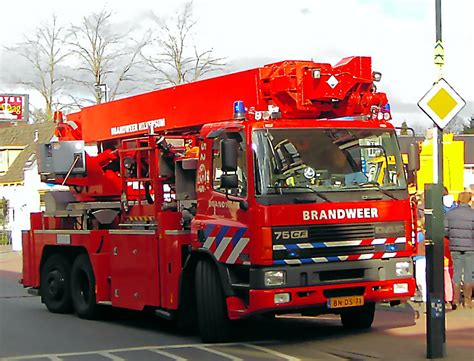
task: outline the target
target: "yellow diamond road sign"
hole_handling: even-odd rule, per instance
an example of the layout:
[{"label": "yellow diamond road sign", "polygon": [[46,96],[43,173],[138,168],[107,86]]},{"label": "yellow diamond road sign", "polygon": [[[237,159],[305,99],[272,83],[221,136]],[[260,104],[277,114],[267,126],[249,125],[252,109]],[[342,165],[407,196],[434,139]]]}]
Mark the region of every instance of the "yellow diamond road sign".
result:
[{"label": "yellow diamond road sign", "polygon": [[438,81],[418,103],[418,105],[433,121],[439,128],[443,129],[456,115],[465,105],[465,102],[455,90],[448,84],[446,80],[442,78]]}]

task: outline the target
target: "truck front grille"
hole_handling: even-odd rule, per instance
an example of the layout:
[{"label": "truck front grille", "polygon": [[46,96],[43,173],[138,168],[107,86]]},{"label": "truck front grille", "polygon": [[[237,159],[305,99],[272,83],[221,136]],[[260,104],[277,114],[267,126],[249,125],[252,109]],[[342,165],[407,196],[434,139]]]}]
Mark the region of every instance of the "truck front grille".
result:
[{"label": "truck front grille", "polygon": [[294,259],[310,258],[319,257],[333,257],[358,254],[373,253],[377,248],[372,245],[360,245],[360,240],[375,239],[375,228],[373,223],[360,223],[356,224],[347,224],[321,225],[286,227],[273,227],[273,260]]},{"label": "truck front grille", "polygon": [[308,231],[310,240],[313,242],[318,241],[324,241],[328,242],[331,241],[354,240],[367,239],[375,237],[375,229],[374,224],[368,223],[369,224],[361,223],[362,224],[328,225],[316,225],[309,227]]}]

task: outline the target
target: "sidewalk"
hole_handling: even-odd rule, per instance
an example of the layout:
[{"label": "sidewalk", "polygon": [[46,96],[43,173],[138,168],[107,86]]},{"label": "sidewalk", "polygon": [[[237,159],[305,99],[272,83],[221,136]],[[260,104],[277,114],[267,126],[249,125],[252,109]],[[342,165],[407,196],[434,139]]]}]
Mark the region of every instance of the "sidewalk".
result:
[{"label": "sidewalk", "polygon": [[5,271],[5,272],[20,273],[22,272],[22,251],[12,251],[11,246],[0,245],[0,272]]},{"label": "sidewalk", "polygon": [[0,253],[2,253],[11,252],[12,250],[12,246],[10,245],[0,245]]},{"label": "sidewalk", "polygon": [[[398,338],[405,338],[422,343],[426,341],[426,305],[423,303],[416,303],[410,302],[395,308],[385,307],[379,307],[378,310],[390,311],[385,313],[387,320],[379,320],[382,329],[384,329],[384,333],[391,335]],[[446,322],[446,342],[449,347],[451,355],[456,348],[458,351],[471,349],[474,360],[474,309],[465,308],[461,306],[456,311],[450,310],[446,310],[445,316]],[[387,316],[394,312],[402,312],[397,318],[401,320],[405,316],[409,316],[410,312],[414,312],[414,322],[410,325],[407,324],[400,327],[394,327],[393,321]]]}]

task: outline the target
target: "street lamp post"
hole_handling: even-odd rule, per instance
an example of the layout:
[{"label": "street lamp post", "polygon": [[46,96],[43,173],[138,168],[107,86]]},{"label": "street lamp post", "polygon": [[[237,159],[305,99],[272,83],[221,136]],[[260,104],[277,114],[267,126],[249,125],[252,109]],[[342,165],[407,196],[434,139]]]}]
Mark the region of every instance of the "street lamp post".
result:
[{"label": "street lamp post", "polygon": [[106,84],[102,83],[98,84],[95,84],[94,86],[98,95],[99,95],[100,103],[109,101],[108,100],[108,88]]}]

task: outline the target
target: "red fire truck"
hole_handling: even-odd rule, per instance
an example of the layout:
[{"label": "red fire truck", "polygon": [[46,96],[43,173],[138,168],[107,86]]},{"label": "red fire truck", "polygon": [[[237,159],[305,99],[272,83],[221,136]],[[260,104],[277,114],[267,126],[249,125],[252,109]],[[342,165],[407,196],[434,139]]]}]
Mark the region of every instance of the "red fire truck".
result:
[{"label": "red fire truck", "polygon": [[369,328],[373,322],[375,302],[387,301],[396,304],[414,295],[415,284],[411,257],[414,251],[415,210],[408,193],[406,175],[417,168],[416,153],[404,168],[385,93],[378,92],[374,84],[382,75],[372,71],[370,57],[348,57],[334,65],[309,61],[285,61],[246,71],[169,88],[85,108],[58,121],[55,141],[38,146],[39,171],[44,182],[68,186],[68,191],[47,192],[44,212],[31,214],[31,230],[23,232],[23,285],[39,295],[49,311],[60,313],[75,312],[80,318],[93,319],[104,305],[136,310],[148,309],[185,327],[196,323],[202,339],[208,343],[228,339],[232,321],[258,314],[272,315],[294,313],[309,315],[339,313],[344,327]]}]

